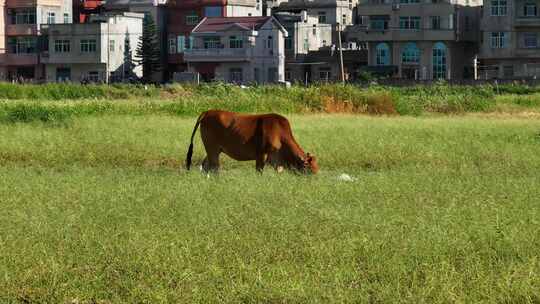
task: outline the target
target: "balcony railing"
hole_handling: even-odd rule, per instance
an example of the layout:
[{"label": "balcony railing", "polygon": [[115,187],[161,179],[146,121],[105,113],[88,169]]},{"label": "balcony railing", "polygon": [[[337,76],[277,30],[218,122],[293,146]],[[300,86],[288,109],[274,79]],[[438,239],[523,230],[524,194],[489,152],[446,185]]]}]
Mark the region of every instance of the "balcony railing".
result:
[{"label": "balcony railing", "polygon": [[38,62],[38,54],[36,53],[7,53],[6,55],[5,53],[5,58],[4,63],[7,65],[11,65],[15,66],[20,65],[36,65]]},{"label": "balcony railing", "polygon": [[519,27],[536,27],[540,26],[540,17],[536,16],[537,17],[517,17],[515,21],[515,25]]},{"label": "balcony railing", "polygon": [[184,60],[187,61],[247,61],[251,55],[250,49],[244,48],[233,49],[229,48],[209,48],[207,49],[190,49],[184,51]]},{"label": "balcony railing", "polygon": [[37,30],[37,25],[35,24],[7,24],[6,27],[6,35],[11,36],[18,36],[33,35],[37,35],[38,31]]}]

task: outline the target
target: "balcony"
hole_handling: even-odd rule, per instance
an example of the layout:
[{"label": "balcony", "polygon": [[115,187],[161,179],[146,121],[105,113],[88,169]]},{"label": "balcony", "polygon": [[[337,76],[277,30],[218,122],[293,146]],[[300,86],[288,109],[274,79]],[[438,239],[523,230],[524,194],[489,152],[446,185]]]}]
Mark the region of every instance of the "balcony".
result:
[{"label": "balcony", "polygon": [[6,55],[5,53],[5,58],[4,63],[7,65],[12,66],[16,66],[37,65],[38,63],[38,55],[35,53],[7,53]]},{"label": "balcony", "polygon": [[515,20],[515,26],[518,27],[540,27],[540,17],[517,17]]},{"label": "balcony", "polygon": [[249,61],[251,54],[251,50],[246,48],[233,49],[229,48],[210,48],[208,49],[197,49],[185,50],[184,55],[184,60],[188,62],[234,62]]},{"label": "balcony", "polygon": [[379,41],[420,41],[424,40],[431,41],[435,40],[444,41],[452,41],[456,40],[456,35],[454,29],[440,29],[436,30],[432,29],[418,30],[385,29],[370,29],[364,26],[353,26],[348,29],[347,37],[353,38],[358,41],[370,41],[374,42]]},{"label": "balcony", "polygon": [[168,6],[183,9],[195,9],[207,6],[222,6],[222,7],[226,6],[227,2],[226,0],[173,0],[168,2]]},{"label": "balcony", "polygon": [[6,25],[6,35],[9,36],[25,36],[29,35],[34,36],[38,34],[37,28],[37,24],[10,24]]}]

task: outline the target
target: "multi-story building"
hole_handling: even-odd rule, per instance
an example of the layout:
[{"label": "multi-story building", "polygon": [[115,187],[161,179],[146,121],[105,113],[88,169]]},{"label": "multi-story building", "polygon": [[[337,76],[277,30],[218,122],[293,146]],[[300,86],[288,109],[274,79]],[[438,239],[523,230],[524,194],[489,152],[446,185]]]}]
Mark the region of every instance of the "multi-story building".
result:
[{"label": "multi-story building", "polygon": [[479,31],[480,0],[360,0],[357,10],[357,24],[346,29],[347,40],[362,43],[367,42],[369,54],[368,61],[370,71],[378,73],[385,73],[399,78],[428,80],[435,79],[458,79],[471,76],[474,55],[477,51],[477,43]]},{"label": "multi-story building", "polygon": [[481,68],[479,72],[479,78],[535,78],[540,77],[540,14],[539,10],[540,0],[486,0],[483,7],[482,20],[481,24],[482,34],[479,58],[481,63]]},{"label": "multi-story building", "polygon": [[71,0],[0,0],[0,20],[1,24],[0,28],[0,79],[5,80],[38,80],[44,78],[44,71],[39,59],[40,37],[42,24],[72,23],[72,5]]},{"label": "multi-story building", "polygon": [[168,16],[167,21],[168,57],[167,61],[168,65],[168,77],[173,78],[173,73],[187,71],[187,66],[184,60],[184,50],[192,47],[193,38],[190,35],[195,26],[205,17],[228,17],[251,16],[262,16],[262,9],[261,0],[207,0],[203,1],[191,0],[170,0],[167,5]]},{"label": "multi-story building", "polygon": [[215,18],[205,18],[192,30],[193,47],[184,51],[184,59],[189,66],[189,72],[198,72],[205,81],[217,80],[235,83],[269,83],[284,81],[285,56],[284,45],[287,32],[275,17],[217,17]]},{"label": "multi-story building", "polygon": [[[142,33],[143,14],[133,13],[120,13],[116,14],[107,14],[90,17],[87,23],[73,24],[57,24],[44,26],[43,31],[48,37],[48,50],[43,52],[41,57],[45,67],[46,82],[64,81],[81,82],[112,82],[125,80],[132,75],[141,76],[142,72],[140,65],[132,70],[136,45]],[[132,53],[125,52],[128,43]]]}]

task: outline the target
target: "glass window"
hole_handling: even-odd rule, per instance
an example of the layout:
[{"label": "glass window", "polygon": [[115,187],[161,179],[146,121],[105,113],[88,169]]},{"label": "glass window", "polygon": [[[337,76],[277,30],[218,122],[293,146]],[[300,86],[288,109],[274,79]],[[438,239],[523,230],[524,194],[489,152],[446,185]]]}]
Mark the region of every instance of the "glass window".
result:
[{"label": "glass window", "polygon": [[199,21],[199,17],[195,11],[191,11],[187,13],[185,19],[186,25],[196,25]]},{"label": "glass window", "polygon": [[94,39],[84,39],[80,41],[80,48],[81,52],[85,53],[96,52],[96,40]]},{"label": "glass window", "polygon": [[222,7],[218,6],[212,6],[210,7],[205,7],[204,9],[204,13],[205,17],[221,17],[222,15]]},{"label": "glass window", "polygon": [[527,48],[537,48],[538,44],[537,33],[525,33],[523,34],[524,40],[524,47]]},{"label": "glass window", "polygon": [[420,3],[420,1],[418,0],[400,0],[400,3],[403,4],[409,4],[416,3]]},{"label": "glass window", "polygon": [[232,48],[243,48],[243,41],[241,37],[235,36],[230,36],[229,39],[229,47]]},{"label": "glass window", "polygon": [[507,0],[491,0],[491,15],[494,16],[506,16],[507,12]]},{"label": "glass window", "polygon": [[55,22],[55,12],[48,12],[47,15],[47,24],[54,24]]},{"label": "glass window", "polygon": [[322,80],[327,81],[331,79],[331,68],[327,67],[323,67],[319,68],[319,79]]},{"label": "glass window", "polygon": [[384,30],[388,29],[389,20],[389,16],[370,16],[370,21],[369,19],[370,25],[370,29],[377,30]]},{"label": "glass window", "polygon": [[97,71],[89,71],[87,76],[89,81],[92,82],[98,82],[99,80],[99,72]]},{"label": "glass window", "polygon": [[63,15],[64,19],[63,22],[66,23],[72,23],[70,22],[69,13],[64,13]]},{"label": "glass window", "polygon": [[326,23],[327,19],[326,18],[326,12],[322,11],[318,12],[318,23]]},{"label": "glass window", "polygon": [[58,53],[70,52],[70,40],[55,40],[54,47],[55,52]]},{"label": "glass window", "polygon": [[411,42],[406,44],[402,52],[402,63],[405,64],[415,64],[419,63],[420,57],[420,51],[416,44],[416,43]]},{"label": "glass window", "polygon": [[13,14],[11,16],[11,24],[36,24],[36,14],[34,9],[17,9],[19,10],[14,10]]},{"label": "glass window", "polygon": [[432,57],[433,63],[433,79],[445,79],[447,70],[447,49],[444,43],[438,42],[434,45]]},{"label": "glass window", "polygon": [[269,49],[272,49],[273,47],[273,38],[272,36],[268,36],[267,43],[266,47]]},{"label": "glass window", "polygon": [[536,17],[537,15],[537,7],[535,3],[526,3],[524,7],[524,16],[529,17]]},{"label": "glass window", "polygon": [[381,43],[377,45],[376,50],[376,65],[389,65],[390,63],[390,50],[388,44],[384,43]]},{"label": "glass window", "polygon": [[174,37],[169,37],[168,42],[168,50],[169,54],[175,54],[176,52],[176,42]]},{"label": "glass window", "polygon": [[[176,52],[181,53],[183,53],[186,48],[186,39],[184,35],[178,35],[176,41]],[[174,38],[172,39],[174,40]],[[173,42],[174,45],[174,41]]]},{"label": "glass window", "polygon": [[492,32],[491,35],[491,48],[506,48],[507,34],[506,32]]},{"label": "glass window", "polygon": [[204,37],[203,40],[204,48],[207,49],[220,48],[221,44],[220,39],[219,37]]},{"label": "glass window", "polygon": [[430,19],[431,29],[437,30],[441,29],[441,17],[439,16],[431,16]]},{"label": "glass window", "polygon": [[109,50],[110,52],[114,52],[115,50],[115,40],[110,40],[109,43]]},{"label": "glass window", "polygon": [[400,27],[400,29],[420,29],[420,17],[416,16],[407,16],[403,17],[400,17],[399,21]]}]

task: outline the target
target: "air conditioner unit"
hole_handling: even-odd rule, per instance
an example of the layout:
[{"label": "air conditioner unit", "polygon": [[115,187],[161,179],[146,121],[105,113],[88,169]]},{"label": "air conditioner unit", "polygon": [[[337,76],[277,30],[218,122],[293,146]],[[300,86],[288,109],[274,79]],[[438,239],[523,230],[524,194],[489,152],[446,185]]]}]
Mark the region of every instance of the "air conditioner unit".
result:
[{"label": "air conditioner unit", "polygon": [[399,10],[400,8],[400,4],[396,4],[398,3],[392,5],[392,10]]}]

